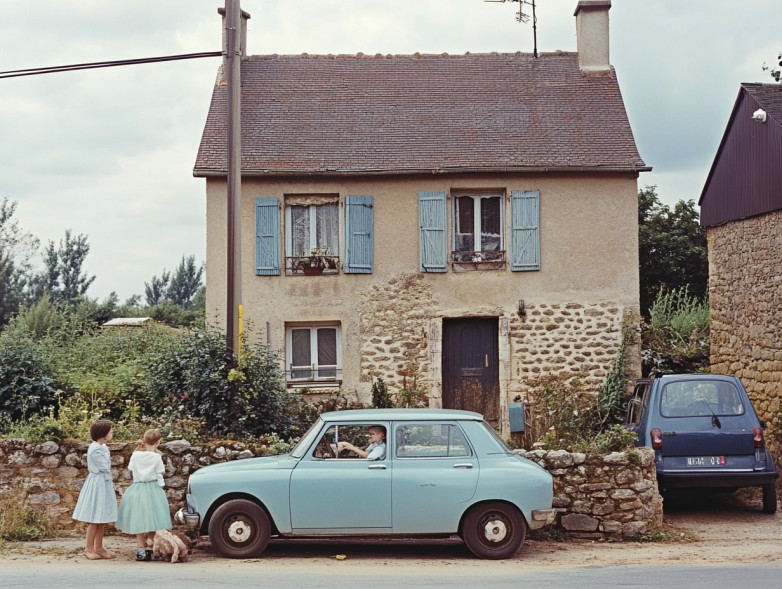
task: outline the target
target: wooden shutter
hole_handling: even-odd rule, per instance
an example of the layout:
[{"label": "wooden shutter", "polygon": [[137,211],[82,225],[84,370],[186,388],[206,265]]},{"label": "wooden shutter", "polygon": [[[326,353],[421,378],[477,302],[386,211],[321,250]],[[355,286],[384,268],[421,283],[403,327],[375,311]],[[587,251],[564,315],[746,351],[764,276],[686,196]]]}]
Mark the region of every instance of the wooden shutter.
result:
[{"label": "wooden shutter", "polygon": [[278,198],[255,198],[255,224],[256,236],[255,257],[256,275],[280,275],[280,258],[279,253],[280,243],[279,220],[279,207]]},{"label": "wooden shutter", "polygon": [[345,258],[343,266],[344,273],[372,273],[373,269],[373,196],[362,196],[350,195],[345,197]]},{"label": "wooden shutter", "polygon": [[420,262],[420,272],[447,272],[447,237],[446,192],[441,192],[419,193]]},{"label": "wooden shutter", "polygon": [[539,191],[514,191],[512,195],[511,246],[511,271],[525,271],[540,270],[540,237],[539,206],[540,196]]}]

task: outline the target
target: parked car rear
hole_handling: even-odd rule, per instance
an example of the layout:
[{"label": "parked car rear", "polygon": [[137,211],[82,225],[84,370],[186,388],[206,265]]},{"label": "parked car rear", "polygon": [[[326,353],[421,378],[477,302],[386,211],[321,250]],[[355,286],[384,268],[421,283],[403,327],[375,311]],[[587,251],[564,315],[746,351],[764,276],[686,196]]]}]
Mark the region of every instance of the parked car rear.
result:
[{"label": "parked car rear", "polygon": [[710,374],[680,374],[638,380],[628,408],[625,426],[638,435],[636,445],[654,448],[658,483],[662,492],[674,488],[691,487],[733,489],[758,486],[762,488],[763,512],[773,513],[777,510],[776,481],[779,476],[771,455],[766,447],[764,433],[765,425],[758,417],[740,380],[733,376]]}]

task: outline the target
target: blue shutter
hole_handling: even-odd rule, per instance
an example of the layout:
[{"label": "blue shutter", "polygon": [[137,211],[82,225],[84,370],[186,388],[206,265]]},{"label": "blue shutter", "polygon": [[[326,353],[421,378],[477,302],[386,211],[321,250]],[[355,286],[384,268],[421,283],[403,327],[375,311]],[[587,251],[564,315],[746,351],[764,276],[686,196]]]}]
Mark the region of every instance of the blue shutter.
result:
[{"label": "blue shutter", "polygon": [[255,229],[256,233],[255,258],[256,275],[280,275],[279,251],[280,243],[279,220],[279,206],[277,198],[255,198]]},{"label": "blue shutter", "polygon": [[540,196],[539,191],[513,191],[512,196],[511,245],[511,271],[523,271],[540,270],[540,237],[539,206]]},{"label": "blue shutter", "polygon": [[419,207],[420,249],[420,272],[447,272],[447,239],[446,192],[418,193]]},{"label": "blue shutter", "polygon": [[343,267],[344,273],[372,273],[373,269],[373,196],[345,196],[345,258]]}]

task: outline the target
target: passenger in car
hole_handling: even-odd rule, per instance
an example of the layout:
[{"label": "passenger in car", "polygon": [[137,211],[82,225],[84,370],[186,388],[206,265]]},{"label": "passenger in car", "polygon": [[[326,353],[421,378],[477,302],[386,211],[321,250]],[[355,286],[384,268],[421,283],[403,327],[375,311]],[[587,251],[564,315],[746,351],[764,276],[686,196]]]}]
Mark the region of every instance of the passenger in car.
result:
[{"label": "passenger in car", "polygon": [[360,457],[369,460],[381,460],[385,458],[386,450],[386,430],[384,426],[376,425],[368,426],[368,431],[370,440],[370,444],[365,449],[361,449],[346,441],[340,441],[338,444],[339,451],[347,450],[355,452]]}]

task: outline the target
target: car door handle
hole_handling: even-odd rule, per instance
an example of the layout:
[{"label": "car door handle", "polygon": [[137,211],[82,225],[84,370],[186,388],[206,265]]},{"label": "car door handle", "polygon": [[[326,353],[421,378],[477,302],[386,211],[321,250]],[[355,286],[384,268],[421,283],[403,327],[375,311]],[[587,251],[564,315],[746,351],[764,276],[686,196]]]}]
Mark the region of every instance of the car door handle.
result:
[{"label": "car door handle", "polygon": [[384,470],[386,469],[386,465],[382,464],[375,464],[369,466],[368,469],[380,469]]},{"label": "car door handle", "polygon": [[472,463],[457,463],[452,466],[455,468],[465,468],[470,469],[474,468]]}]

